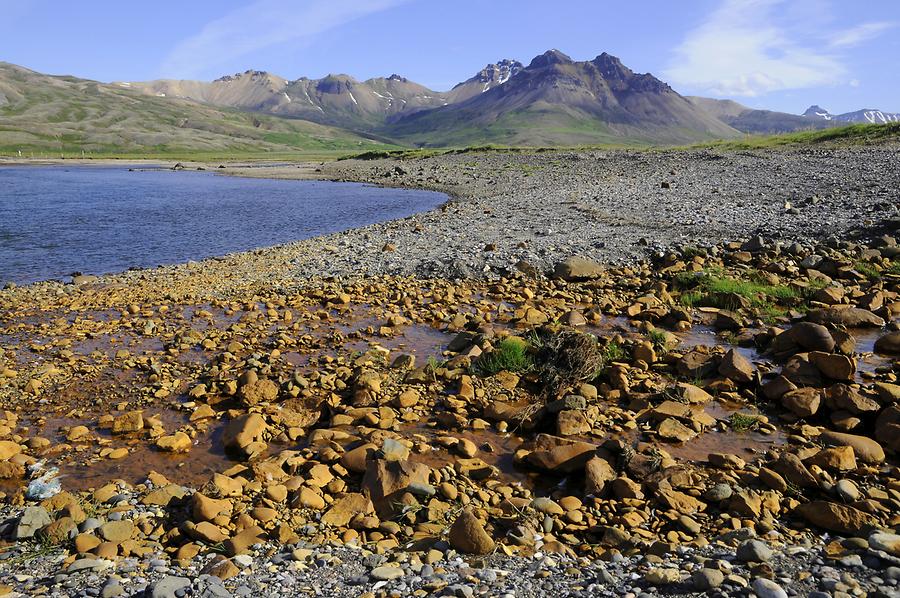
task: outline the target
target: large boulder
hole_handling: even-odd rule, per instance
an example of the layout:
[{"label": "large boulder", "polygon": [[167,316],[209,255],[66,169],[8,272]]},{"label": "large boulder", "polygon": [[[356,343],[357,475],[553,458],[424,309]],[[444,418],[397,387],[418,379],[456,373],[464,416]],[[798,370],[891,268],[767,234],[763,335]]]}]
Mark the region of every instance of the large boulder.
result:
[{"label": "large boulder", "polygon": [[604,269],[601,265],[594,261],[583,257],[573,256],[561,262],[557,263],[554,269],[554,277],[569,281],[579,281],[588,280],[600,277],[604,273]]},{"label": "large boulder", "polygon": [[550,473],[571,473],[583,469],[589,460],[598,450],[597,446],[589,443],[571,440],[546,434],[539,434],[535,439],[533,451],[525,457],[525,462],[535,468]]},{"label": "large boulder", "polygon": [[875,352],[888,355],[900,355],[900,331],[893,331],[877,339],[874,345]]},{"label": "large boulder", "polygon": [[721,375],[734,381],[740,384],[744,384],[752,382],[755,374],[755,369],[749,360],[747,359],[735,349],[731,349],[725,355],[719,365],[718,371]]},{"label": "large boulder", "polygon": [[885,459],[885,454],[881,445],[873,439],[862,436],[826,430],[821,433],[819,438],[827,445],[832,446],[851,446],[858,460],[868,464],[881,464]]},{"label": "large boulder", "polygon": [[384,519],[394,516],[394,504],[399,496],[405,492],[411,485],[428,486],[431,468],[425,464],[408,461],[389,461],[382,459],[368,461],[366,471],[363,478],[361,486],[364,495],[372,501],[378,514]]},{"label": "large boulder", "polygon": [[851,506],[824,501],[815,501],[798,506],[793,512],[810,523],[826,530],[842,534],[858,535],[871,529],[876,523],[875,519],[870,515]]},{"label": "large boulder", "polygon": [[481,521],[469,510],[463,510],[451,526],[449,533],[449,543],[456,550],[465,554],[484,555],[488,554],[494,550],[495,543],[491,536],[487,533]]},{"label": "large boulder", "polygon": [[247,457],[252,457],[265,451],[266,445],[263,439],[268,427],[263,416],[253,413],[241,416],[230,422],[223,432],[223,442],[226,450]]}]

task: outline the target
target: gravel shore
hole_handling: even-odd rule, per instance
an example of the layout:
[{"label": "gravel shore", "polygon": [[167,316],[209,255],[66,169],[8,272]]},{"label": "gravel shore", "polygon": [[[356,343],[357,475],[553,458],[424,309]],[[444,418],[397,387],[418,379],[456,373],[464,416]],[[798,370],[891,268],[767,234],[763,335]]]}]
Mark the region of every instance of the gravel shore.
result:
[{"label": "gravel shore", "polygon": [[[184,264],[0,290],[0,478],[1,596],[177,597],[276,596],[624,596],[888,597],[900,594],[900,472],[895,431],[900,431],[900,267],[897,233],[900,216],[900,145],[765,151],[622,151],[470,152],[403,160],[349,160],[313,165],[196,165],[233,176],[339,180],[442,191],[451,198],[440,210],[291,244]],[[45,500],[24,495],[26,486],[50,466],[64,468],[63,492]],[[499,360],[511,343],[524,349],[527,366]]]}]

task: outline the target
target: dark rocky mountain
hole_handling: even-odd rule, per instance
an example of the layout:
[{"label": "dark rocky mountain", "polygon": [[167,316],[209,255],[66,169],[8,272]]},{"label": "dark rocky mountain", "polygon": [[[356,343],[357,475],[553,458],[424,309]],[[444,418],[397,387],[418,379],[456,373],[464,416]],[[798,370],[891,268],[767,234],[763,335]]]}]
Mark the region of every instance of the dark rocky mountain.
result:
[{"label": "dark rocky mountain", "polygon": [[537,145],[623,142],[627,140],[654,143],[679,143],[719,137],[732,137],[738,134],[736,130],[696,106],[653,75],[634,73],[617,58],[605,53],[591,61],[577,62],[556,49],[532,59],[529,65],[500,85],[460,102],[434,109],[401,116],[390,124],[390,134],[409,143],[424,145],[453,145],[480,141],[487,142]]}]

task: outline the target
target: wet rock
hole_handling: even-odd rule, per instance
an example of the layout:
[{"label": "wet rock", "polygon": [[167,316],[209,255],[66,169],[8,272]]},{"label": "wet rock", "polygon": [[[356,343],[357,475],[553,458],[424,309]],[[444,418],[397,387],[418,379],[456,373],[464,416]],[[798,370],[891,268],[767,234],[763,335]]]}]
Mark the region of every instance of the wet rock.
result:
[{"label": "wet rock", "polygon": [[818,352],[811,352],[809,355],[810,362],[826,377],[833,380],[852,380],[854,374],[856,370],[856,363],[854,359],[843,355]]},{"label": "wet rock", "polygon": [[156,446],[164,451],[178,453],[188,452],[192,446],[192,440],[186,433],[178,431],[173,435],[163,436],[156,440]]},{"label": "wet rock", "polygon": [[115,418],[112,424],[112,433],[117,434],[134,433],[142,430],[144,426],[144,422],[142,412],[138,411],[132,411]]},{"label": "wet rock", "polygon": [[888,355],[900,355],[900,331],[893,331],[877,339],[874,345],[874,349],[876,353]]},{"label": "wet rock", "polygon": [[463,510],[450,528],[449,537],[450,545],[455,549],[466,554],[484,555],[493,551],[495,547],[494,539],[486,532],[480,520],[469,510]]},{"label": "wet rock", "polygon": [[749,361],[735,349],[731,349],[723,357],[718,369],[720,374],[740,384],[747,384],[754,380],[755,369]]}]

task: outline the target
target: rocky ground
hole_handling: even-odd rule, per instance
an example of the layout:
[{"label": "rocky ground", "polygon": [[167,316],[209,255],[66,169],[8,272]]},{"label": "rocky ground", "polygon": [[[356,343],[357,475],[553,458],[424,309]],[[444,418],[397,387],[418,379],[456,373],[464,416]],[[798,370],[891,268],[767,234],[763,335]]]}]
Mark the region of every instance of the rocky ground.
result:
[{"label": "rocky ground", "polygon": [[900,384],[900,249],[897,244],[897,148],[880,147],[759,153],[619,152],[467,153],[403,161],[343,161],[314,168],[225,168],[231,174],[322,177],[441,189],[455,198],[441,211],[292,245],[165,268],[6,289],[0,295],[0,476],[5,518],[0,527],[0,591],[19,595],[80,596],[376,595],[527,596],[557,595],[892,596],[900,584]]}]

